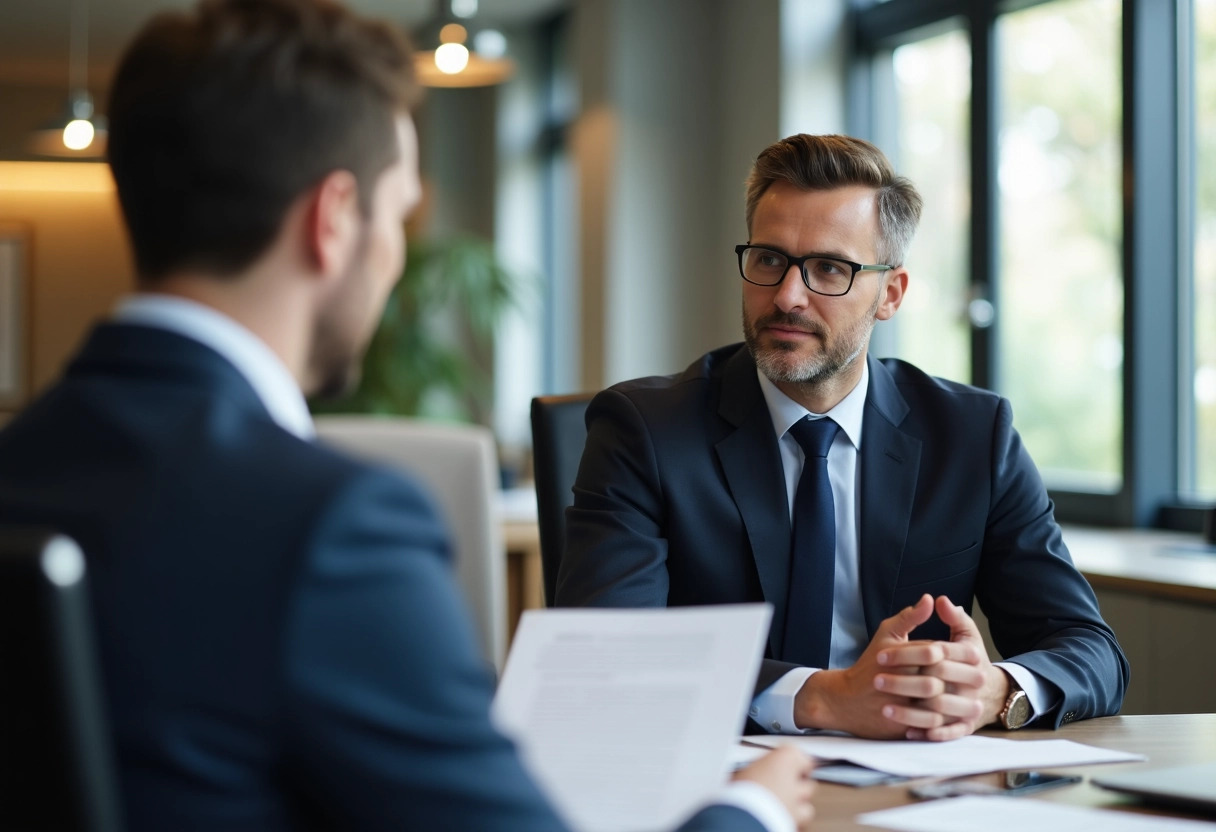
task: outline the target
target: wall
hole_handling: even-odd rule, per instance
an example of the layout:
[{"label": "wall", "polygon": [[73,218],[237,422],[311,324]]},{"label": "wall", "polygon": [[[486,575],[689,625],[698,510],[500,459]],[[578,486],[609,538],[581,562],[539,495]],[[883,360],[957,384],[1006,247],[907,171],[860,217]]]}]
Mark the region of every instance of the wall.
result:
[{"label": "wall", "polygon": [[108,167],[98,163],[58,162],[0,162],[0,222],[17,222],[31,229],[29,289],[31,301],[27,332],[33,390],[41,389],[59,375],[65,362],[92,324],[108,312],[117,298],[131,288],[133,271]]},{"label": "wall", "polygon": [[583,0],[575,5],[575,45],[580,83],[580,109],[571,137],[578,178],[578,259],[581,275],[581,388],[590,390],[633,376],[679,371],[704,350],[740,339],[739,284],[732,248],[747,237],[743,219],[743,182],[755,153],[779,138],[789,123],[820,131],[843,130],[843,0],[755,0],[746,4],[726,0]]}]

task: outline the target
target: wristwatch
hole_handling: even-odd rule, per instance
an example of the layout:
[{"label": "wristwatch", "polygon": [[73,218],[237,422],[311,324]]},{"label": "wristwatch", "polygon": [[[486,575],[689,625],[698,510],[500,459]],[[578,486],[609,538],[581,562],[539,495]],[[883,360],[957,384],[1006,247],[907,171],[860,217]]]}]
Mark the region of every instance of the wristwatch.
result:
[{"label": "wristwatch", "polygon": [[999,723],[1007,730],[1016,730],[1022,727],[1029,721],[1031,714],[1030,702],[1026,692],[1011,681],[1010,691],[1003,708],[998,716]]}]

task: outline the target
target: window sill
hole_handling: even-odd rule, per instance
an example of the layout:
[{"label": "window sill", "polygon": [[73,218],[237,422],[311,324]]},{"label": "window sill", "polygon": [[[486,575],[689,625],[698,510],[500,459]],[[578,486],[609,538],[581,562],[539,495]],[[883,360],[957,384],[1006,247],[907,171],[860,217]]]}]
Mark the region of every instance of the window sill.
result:
[{"label": "window sill", "polygon": [[1063,529],[1064,539],[1077,566],[1095,588],[1112,589],[1212,606],[1216,606],[1216,547],[1204,543],[1200,535],[1156,530],[1099,528],[1065,525]]}]

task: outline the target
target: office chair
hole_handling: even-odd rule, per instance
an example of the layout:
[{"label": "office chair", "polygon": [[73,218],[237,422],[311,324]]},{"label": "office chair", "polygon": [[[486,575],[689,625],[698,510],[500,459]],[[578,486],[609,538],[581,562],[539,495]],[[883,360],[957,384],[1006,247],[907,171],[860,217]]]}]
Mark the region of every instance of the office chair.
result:
[{"label": "office chair", "polygon": [[580,393],[569,395],[535,397],[531,405],[534,471],[538,509],[538,521],[546,606],[553,606],[565,535],[565,509],[573,503],[572,491],[586,439],[585,411],[594,393]]},{"label": "office chair", "polygon": [[114,757],[102,696],[100,674],[95,654],[83,555],[73,540],[46,530],[9,526],[0,528],[0,828],[36,832],[120,832],[122,825]]},{"label": "office chair", "polygon": [[452,540],[457,579],[466,597],[478,628],[484,656],[501,672],[506,651],[506,560],[498,505],[500,481],[496,446],[492,432],[482,426],[432,423],[410,418],[353,415],[318,417],[315,421],[319,437],[365,460],[396,467],[418,478],[438,505]]}]

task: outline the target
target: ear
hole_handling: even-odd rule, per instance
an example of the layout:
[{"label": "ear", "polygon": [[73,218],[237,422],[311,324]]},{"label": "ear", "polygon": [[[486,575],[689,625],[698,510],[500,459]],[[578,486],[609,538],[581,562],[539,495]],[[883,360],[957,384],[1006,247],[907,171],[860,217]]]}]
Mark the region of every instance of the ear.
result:
[{"label": "ear", "polygon": [[343,275],[356,248],[360,229],[357,182],[353,174],[344,170],[330,172],[314,189],[306,214],[305,241],[308,256],[318,271],[326,276]]},{"label": "ear", "polygon": [[879,320],[887,320],[893,317],[902,302],[909,276],[907,269],[902,266],[894,270],[887,272],[887,277],[882,290],[883,294],[875,317]]}]

